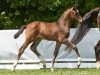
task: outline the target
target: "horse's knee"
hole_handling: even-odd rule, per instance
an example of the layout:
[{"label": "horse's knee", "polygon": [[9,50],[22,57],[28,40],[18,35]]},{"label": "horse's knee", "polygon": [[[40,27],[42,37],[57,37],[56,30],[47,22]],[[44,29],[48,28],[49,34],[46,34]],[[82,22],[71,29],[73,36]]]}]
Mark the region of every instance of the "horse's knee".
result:
[{"label": "horse's knee", "polygon": [[71,44],[68,46],[70,47],[74,50],[75,50],[79,49],[75,46],[77,45]]},{"label": "horse's knee", "polygon": [[35,45],[31,45],[30,48],[30,50],[35,51],[37,47]]},{"label": "horse's knee", "polygon": [[36,39],[38,40],[34,41],[30,47],[30,50],[33,50],[31,51],[35,50],[40,42],[40,40]]},{"label": "horse's knee", "polygon": [[78,49],[76,45],[73,45],[72,48],[73,50],[78,51]]},{"label": "horse's knee", "polygon": [[35,43],[34,41],[30,47],[30,51],[31,49],[33,51],[35,49],[36,49]]},{"label": "horse's knee", "polygon": [[30,47],[30,50],[34,49],[33,48],[32,44]]}]

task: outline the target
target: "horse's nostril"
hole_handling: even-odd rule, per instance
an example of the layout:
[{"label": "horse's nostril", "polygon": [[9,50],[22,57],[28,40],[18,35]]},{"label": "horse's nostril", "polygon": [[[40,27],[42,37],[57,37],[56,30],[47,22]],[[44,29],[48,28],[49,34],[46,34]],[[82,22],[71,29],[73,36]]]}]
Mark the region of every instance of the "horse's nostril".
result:
[{"label": "horse's nostril", "polygon": [[82,19],[79,19],[80,24],[82,21]]}]

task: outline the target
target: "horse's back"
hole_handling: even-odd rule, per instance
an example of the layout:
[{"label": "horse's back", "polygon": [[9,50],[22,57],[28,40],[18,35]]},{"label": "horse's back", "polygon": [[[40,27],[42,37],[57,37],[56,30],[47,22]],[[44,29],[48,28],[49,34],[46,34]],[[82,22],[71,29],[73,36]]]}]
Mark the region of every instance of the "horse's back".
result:
[{"label": "horse's back", "polygon": [[38,27],[45,26],[51,26],[57,23],[55,22],[50,23],[48,22],[38,21],[34,21],[30,23],[26,26],[29,27],[33,27],[40,26]]},{"label": "horse's back", "polygon": [[37,21],[35,21],[27,25],[27,27],[25,31],[26,36],[27,35],[34,34],[32,33],[37,34],[35,33],[40,34],[46,34],[44,35],[48,34],[48,35],[52,34],[52,33],[57,31],[58,30],[58,26],[57,26],[56,22],[51,23],[47,22]]}]

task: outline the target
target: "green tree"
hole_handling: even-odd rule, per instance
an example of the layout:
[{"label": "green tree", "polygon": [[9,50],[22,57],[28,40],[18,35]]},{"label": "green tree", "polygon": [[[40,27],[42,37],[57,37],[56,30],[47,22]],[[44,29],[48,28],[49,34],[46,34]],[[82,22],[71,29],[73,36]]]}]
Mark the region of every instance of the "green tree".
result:
[{"label": "green tree", "polygon": [[[99,8],[100,6],[100,0],[0,0],[0,29],[15,29],[19,28],[23,25],[25,25],[31,22],[36,20],[40,21],[44,21],[51,22],[56,21],[63,13],[67,9],[77,3],[79,6],[78,8],[81,14],[82,15],[86,14],[85,13],[98,6]],[[76,27],[77,23],[76,25],[76,21],[75,23],[74,21],[72,27]]]}]

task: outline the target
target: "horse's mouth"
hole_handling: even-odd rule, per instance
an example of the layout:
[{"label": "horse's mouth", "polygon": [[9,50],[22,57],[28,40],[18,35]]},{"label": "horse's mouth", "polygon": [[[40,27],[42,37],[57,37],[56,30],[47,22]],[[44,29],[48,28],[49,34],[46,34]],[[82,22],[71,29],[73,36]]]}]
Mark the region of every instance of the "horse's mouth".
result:
[{"label": "horse's mouth", "polygon": [[82,23],[82,19],[79,19],[79,22]]}]

